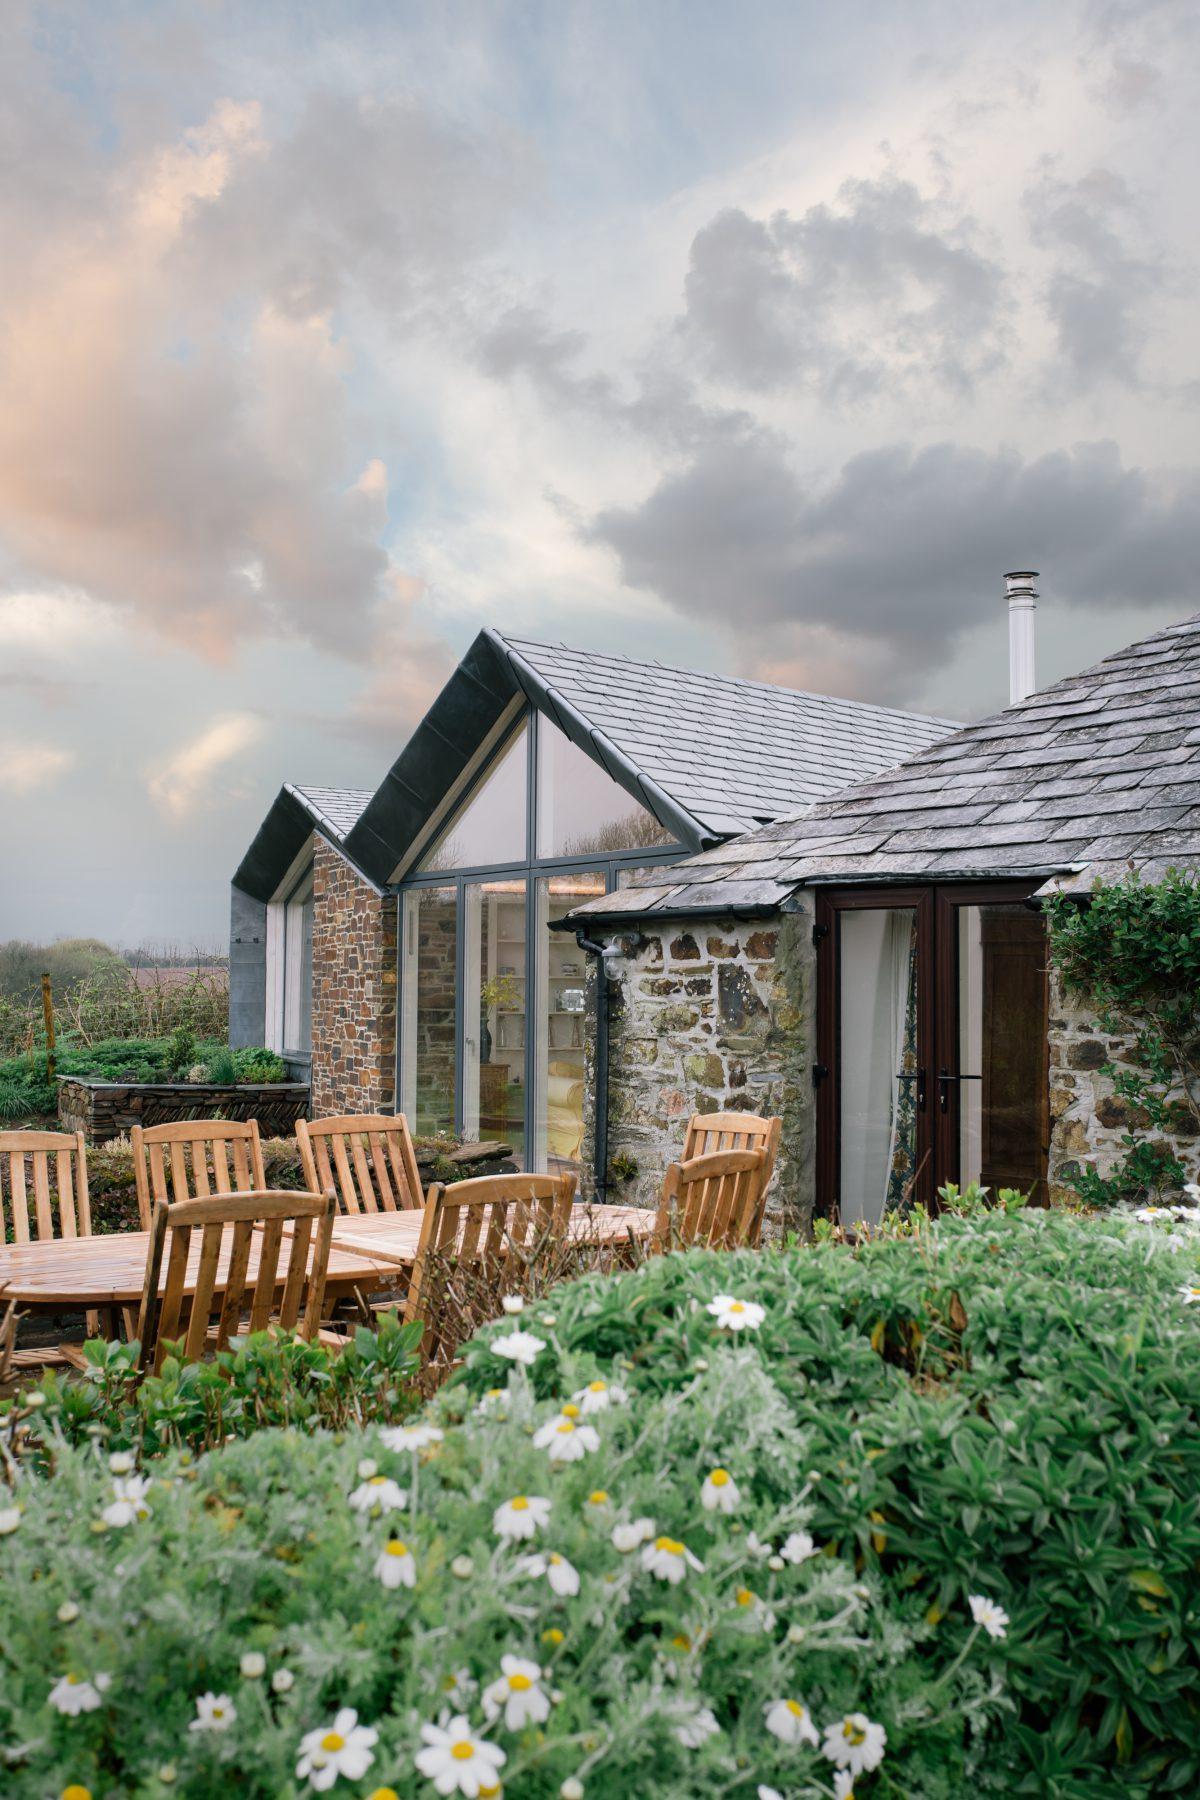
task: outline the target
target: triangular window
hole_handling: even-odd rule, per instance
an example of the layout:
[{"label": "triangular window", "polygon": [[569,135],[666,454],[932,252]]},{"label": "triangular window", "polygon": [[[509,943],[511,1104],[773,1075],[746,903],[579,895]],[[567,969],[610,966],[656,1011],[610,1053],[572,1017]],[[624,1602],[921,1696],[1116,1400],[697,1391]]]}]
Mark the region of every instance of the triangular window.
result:
[{"label": "triangular window", "polygon": [[528,731],[524,723],[489,764],[474,789],[419,862],[418,871],[442,871],[525,862],[527,847],[527,791]]}]

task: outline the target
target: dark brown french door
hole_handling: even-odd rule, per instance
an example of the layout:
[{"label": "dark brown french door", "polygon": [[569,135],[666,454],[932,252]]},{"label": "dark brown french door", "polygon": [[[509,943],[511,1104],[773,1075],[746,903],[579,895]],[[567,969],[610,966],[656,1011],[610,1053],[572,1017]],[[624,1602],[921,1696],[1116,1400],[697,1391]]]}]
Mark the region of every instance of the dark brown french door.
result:
[{"label": "dark brown french door", "polygon": [[1048,1141],[1047,980],[1044,922],[1027,904],[1029,886],[994,883],[963,886],[838,890],[819,895],[817,910],[818,968],[818,1207],[846,1222],[877,1222],[884,1212],[913,1200],[933,1206],[939,1186],[976,1180],[993,1190],[1013,1186],[1041,1197]]}]

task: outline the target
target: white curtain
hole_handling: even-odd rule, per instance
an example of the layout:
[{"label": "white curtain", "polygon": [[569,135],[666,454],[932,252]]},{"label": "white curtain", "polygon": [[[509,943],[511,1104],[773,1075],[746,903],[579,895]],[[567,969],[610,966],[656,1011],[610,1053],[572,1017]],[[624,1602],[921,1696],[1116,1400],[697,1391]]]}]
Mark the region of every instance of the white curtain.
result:
[{"label": "white curtain", "polygon": [[840,916],[841,1008],[841,1212],[843,1221],[876,1223],[882,1216],[897,1147],[899,1101],[913,951],[913,910],[885,908],[842,912]]}]

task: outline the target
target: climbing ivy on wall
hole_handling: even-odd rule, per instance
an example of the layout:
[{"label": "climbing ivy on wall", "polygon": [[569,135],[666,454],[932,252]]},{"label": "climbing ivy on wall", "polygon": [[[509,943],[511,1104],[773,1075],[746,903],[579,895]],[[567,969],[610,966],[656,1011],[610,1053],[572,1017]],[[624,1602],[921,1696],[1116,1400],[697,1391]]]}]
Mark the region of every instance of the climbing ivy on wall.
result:
[{"label": "climbing ivy on wall", "polygon": [[1134,872],[1114,883],[1097,882],[1085,904],[1059,895],[1046,901],[1051,960],[1066,992],[1094,1008],[1099,1029],[1126,1042],[1131,1061],[1103,1066],[1116,1093],[1140,1108],[1147,1123],[1124,1134],[1125,1155],[1108,1177],[1086,1168],[1070,1180],[1085,1200],[1101,1204],[1180,1187],[1188,1177],[1172,1139],[1200,1137],[1200,875],[1171,869],[1161,881],[1144,884]]}]

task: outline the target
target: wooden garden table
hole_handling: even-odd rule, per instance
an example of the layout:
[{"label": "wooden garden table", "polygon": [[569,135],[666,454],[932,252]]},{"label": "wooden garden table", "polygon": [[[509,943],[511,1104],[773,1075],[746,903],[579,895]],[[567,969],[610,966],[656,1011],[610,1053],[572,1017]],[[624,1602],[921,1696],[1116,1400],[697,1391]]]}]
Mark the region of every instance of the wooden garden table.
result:
[{"label": "wooden garden table", "polygon": [[[0,1246],[0,1302],[15,1300],[21,1310],[64,1312],[95,1308],[136,1306],[141,1299],[150,1233],[136,1232]],[[423,1210],[418,1208],[391,1212],[340,1217],[334,1226],[326,1292],[335,1299],[365,1288],[373,1291],[390,1286],[406,1286],[418,1249]],[[653,1231],[656,1216],[652,1210],[618,1206],[573,1206],[568,1241],[618,1245],[632,1238],[645,1243]],[[189,1257],[188,1292],[192,1287],[199,1260],[201,1233],[195,1233]],[[226,1266],[228,1248],[224,1245],[216,1283],[220,1289]],[[257,1258],[252,1246],[248,1279],[252,1286],[256,1272]]]}]

